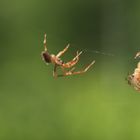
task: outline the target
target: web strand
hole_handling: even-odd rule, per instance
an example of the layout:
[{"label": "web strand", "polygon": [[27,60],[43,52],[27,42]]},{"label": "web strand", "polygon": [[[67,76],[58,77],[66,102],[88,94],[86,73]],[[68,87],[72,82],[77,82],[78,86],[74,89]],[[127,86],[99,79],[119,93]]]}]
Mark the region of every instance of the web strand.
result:
[{"label": "web strand", "polygon": [[101,52],[96,50],[90,50],[84,49],[85,52],[96,53],[96,54],[100,54],[108,56],[114,57],[114,54],[110,53]]}]

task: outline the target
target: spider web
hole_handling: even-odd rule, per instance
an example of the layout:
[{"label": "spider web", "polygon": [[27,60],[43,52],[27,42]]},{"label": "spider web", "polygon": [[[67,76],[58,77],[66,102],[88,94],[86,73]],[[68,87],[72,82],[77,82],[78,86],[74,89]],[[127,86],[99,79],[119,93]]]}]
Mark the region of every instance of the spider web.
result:
[{"label": "spider web", "polygon": [[83,51],[93,53],[104,55],[114,57],[115,55],[111,53],[107,53],[95,50],[84,49]]}]

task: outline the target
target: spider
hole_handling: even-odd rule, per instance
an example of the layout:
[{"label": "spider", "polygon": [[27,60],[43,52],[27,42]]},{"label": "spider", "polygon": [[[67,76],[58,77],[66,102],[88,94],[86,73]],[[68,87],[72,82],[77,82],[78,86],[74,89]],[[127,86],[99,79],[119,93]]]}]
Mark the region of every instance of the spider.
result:
[{"label": "spider", "polygon": [[[41,54],[43,61],[44,59],[45,63],[48,63],[46,64],[50,63],[54,64],[53,75],[55,78],[58,77],[67,76],[81,74],[87,72],[87,71],[95,62],[95,60],[93,61],[86,67],[83,70],[79,71],[74,71],[75,69],[76,68],[72,66],[76,65],[79,60],[79,57],[82,53],[82,51],[80,52],[77,51],[77,53],[75,57],[70,61],[66,63],[63,62],[60,58],[68,49],[70,45],[69,44],[61,51],[56,55],[52,54],[49,54],[48,49],[47,51],[46,38],[46,33],[44,36],[44,43],[43,41],[44,47],[44,52],[43,50]],[[60,67],[61,68],[63,73],[58,75],[57,72],[57,67]],[[67,71],[65,69],[67,68],[71,68],[71,69]]]},{"label": "spider", "polygon": [[[134,88],[135,89],[138,91],[140,91],[140,62],[138,62],[137,67],[134,71],[134,73],[130,75],[129,74],[127,81],[128,79],[128,84],[132,85]],[[136,53],[135,58],[134,56],[135,59],[139,57],[140,57],[140,52]]]}]

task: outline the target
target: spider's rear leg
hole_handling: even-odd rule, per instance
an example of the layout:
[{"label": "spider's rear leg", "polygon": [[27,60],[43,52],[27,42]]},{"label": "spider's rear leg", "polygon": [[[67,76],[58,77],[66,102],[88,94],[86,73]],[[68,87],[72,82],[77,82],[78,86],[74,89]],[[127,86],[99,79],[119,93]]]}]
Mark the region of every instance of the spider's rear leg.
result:
[{"label": "spider's rear leg", "polygon": [[95,63],[95,60],[93,61],[83,70],[75,72],[73,70],[76,68],[69,70],[71,71],[66,72],[65,75],[65,76],[74,75],[81,74],[87,72],[90,67]]},{"label": "spider's rear leg", "polygon": [[82,51],[80,52],[77,51],[77,55],[70,61],[66,63],[62,64],[62,67],[67,68],[69,68],[75,65],[75,63],[76,65],[79,60],[79,57],[82,53]]},{"label": "spider's rear leg", "polygon": [[[61,77],[66,74],[66,69],[65,71],[64,67],[60,66],[62,70],[63,74],[59,74],[58,76],[57,71],[57,67],[60,67],[58,65],[54,65],[53,74],[53,76],[54,78]],[[74,70],[74,69],[73,68],[73,70]]]},{"label": "spider's rear leg", "polygon": [[53,73],[53,77],[57,78],[58,74],[57,76],[57,65],[54,65]]},{"label": "spider's rear leg", "polygon": [[87,71],[95,62],[95,60],[93,60],[84,70],[84,72],[88,72]]},{"label": "spider's rear leg", "polygon": [[63,55],[68,49],[70,45],[69,43],[64,49],[64,50],[61,51],[55,56],[59,57]]},{"label": "spider's rear leg", "polygon": [[75,67],[74,67],[70,70],[69,71],[69,72],[73,72],[75,69]]},{"label": "spider's rear leg", "polygon": [[74,71],[75,69],[75,67],[74,67],[70,70],[66,72],[61,75],[58,75],[58,77],[61,77],[74,75],[81,74],[87,72],[90,67],[96,62],[94,61],[92,61],[84,70],[78,71]]}]

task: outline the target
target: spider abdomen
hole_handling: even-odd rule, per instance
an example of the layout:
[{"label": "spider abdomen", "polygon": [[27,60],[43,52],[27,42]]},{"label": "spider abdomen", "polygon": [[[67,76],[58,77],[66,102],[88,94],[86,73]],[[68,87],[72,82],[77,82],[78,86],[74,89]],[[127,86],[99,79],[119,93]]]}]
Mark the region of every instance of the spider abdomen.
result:
[{"label": "spider abdomen", "polygon": [[47,63],[51,63],[51,57],[48,52],[42,52],[42,56],[44,61]]}]

